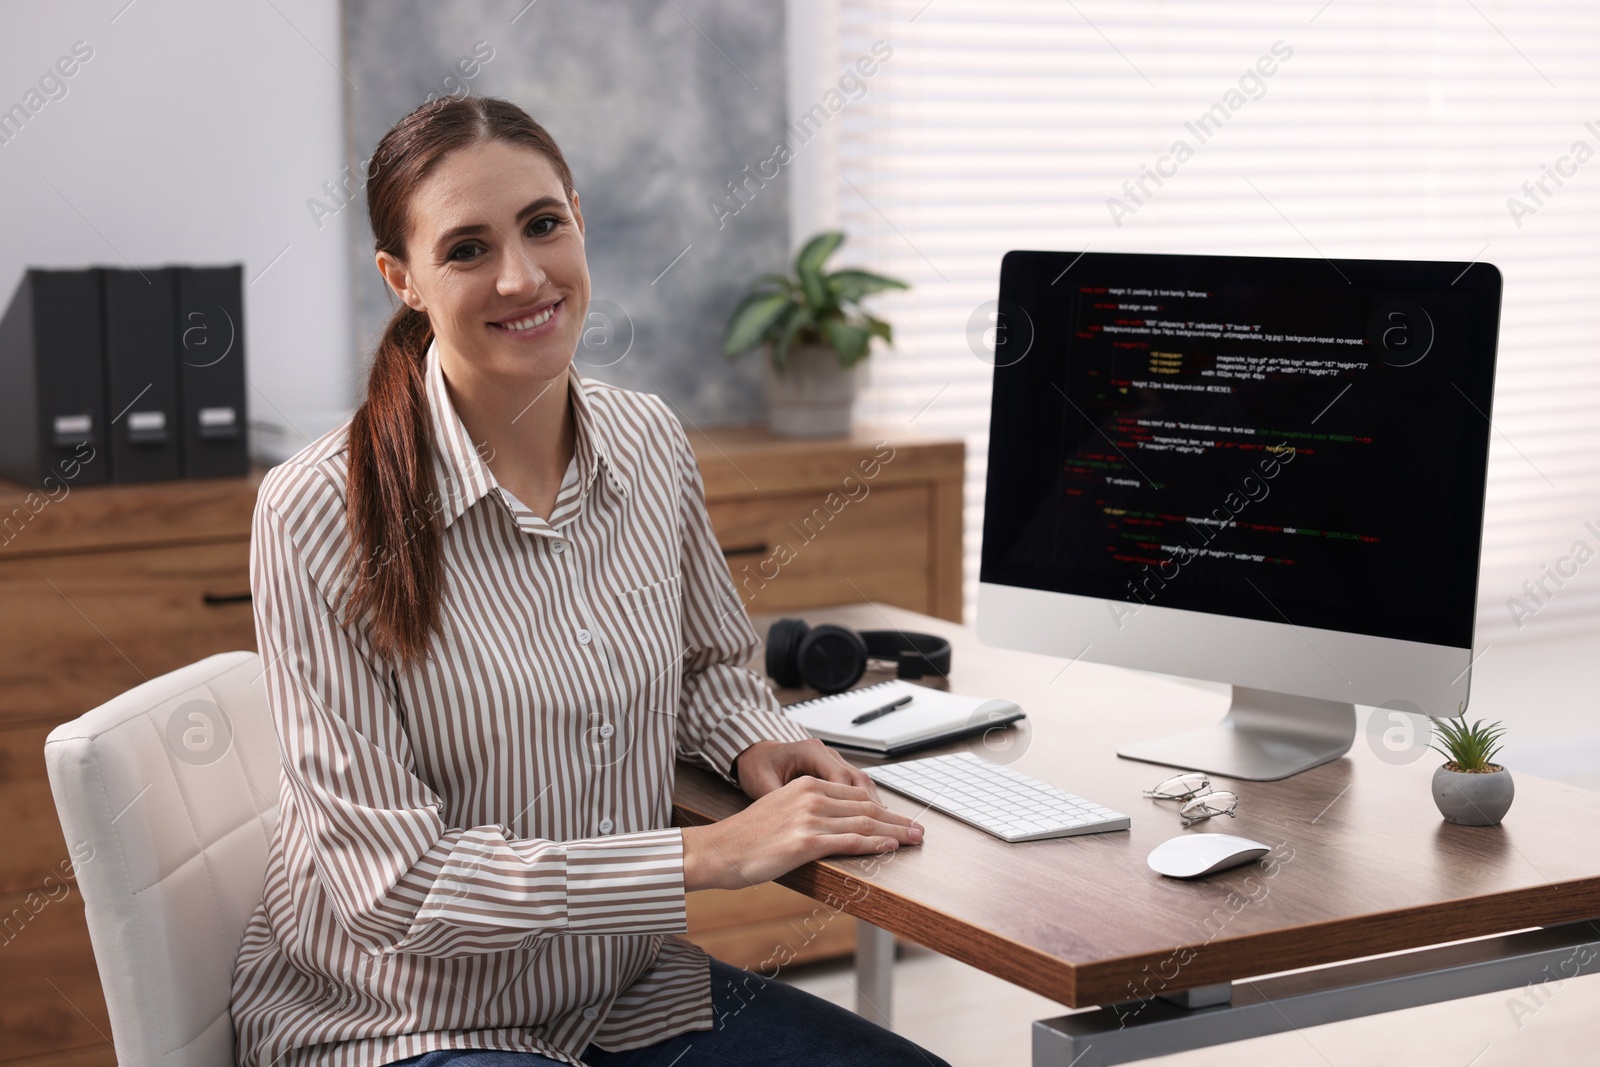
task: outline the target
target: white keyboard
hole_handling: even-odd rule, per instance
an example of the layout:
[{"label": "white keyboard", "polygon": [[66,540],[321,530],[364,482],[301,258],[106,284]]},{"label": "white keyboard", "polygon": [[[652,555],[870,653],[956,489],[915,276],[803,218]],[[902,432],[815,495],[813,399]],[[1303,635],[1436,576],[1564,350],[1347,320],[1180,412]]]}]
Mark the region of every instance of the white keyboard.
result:
[{"label": "white keyboard", "polygon": [[965,751],[867,768],[866,773],[876,782],[1004,840],[1018,842],[1129,829],[1130,817]]}]

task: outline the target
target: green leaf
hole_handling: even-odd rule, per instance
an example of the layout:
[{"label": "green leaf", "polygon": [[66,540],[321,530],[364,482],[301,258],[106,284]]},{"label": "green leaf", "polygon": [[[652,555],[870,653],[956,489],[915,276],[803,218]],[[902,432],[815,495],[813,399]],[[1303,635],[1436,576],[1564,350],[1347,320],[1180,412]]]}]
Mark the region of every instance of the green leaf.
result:
[{"label": "green leaf", "polygon": [[1439,752],[1460,769],[1466,771],[1475,771],[1485,768],[1503,746],[1500,740],[1506,728],[1498,722],[1485,725],[1482,719],[1468,725],[1464,719],[1437,719],[1432,722],[1439,741],[1428,746]]},{"label": "green leaf", "polygon": [[840,304],[857,302],[868,295],[889,289],[909,289],[907,283],[865,270],[845,269],[833,273],[826,278],[826,284]]},{"label": "green leaf", "polygon": [[853,366],[866,356],[872,334],[867,329],[837,318],[830,318],[823,323],[823,331],[828,341],[838,355],[841,365],[847,368]]},{"label": "green leaf", "polygon": [[791,307],[777,333],[778,335],[773,350],[773,361],[775,369],[781,373],[785,368],[788,351],[795,337],[810,319],[810,309],[803,305],[796,304]]},{"label": "green leaf", "polygon": [[796,273],[807,300],[819,313],[829,308],[833,301],[821,273],[822,265],[844,241],[843,231],[829,231],[817,235],[807,242],[798,254],[795,261]]},{"label": "green leaf", "polygon": [[768,332],[794,303],[788,292],[773,293],[754,293],[747,296],[736,309],[730,320],[722,344],[723,355],[731,358],[754,347],[767,337]]},{"label": "green leaf", "polygon": [[797,255],[795,263],[797,275],[808,270],[814,273],[819,273],[824,262],[835,252],[845,239],[845,234],[841,231],[825,231],[811,238]]},{"label": "green leaf", "polygon": [[893,333],[891,323],[870,315],[864,315],[863,318],[867,325],[868,332],[874,336],[882,338],[886,344],[893,344]]}]

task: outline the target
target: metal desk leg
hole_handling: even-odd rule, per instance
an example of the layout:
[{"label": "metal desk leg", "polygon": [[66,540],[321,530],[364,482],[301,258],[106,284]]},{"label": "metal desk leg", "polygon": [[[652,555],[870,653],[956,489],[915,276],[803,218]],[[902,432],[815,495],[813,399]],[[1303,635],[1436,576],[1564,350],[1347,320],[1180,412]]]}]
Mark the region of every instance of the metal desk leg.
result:
[{"label": "metal desk leg", "polygon": [[1512,1010],[1531,1014],[1566,981],[1600,971],[1600,923],[1581,922],[1254,980],[1242,980],[1035,1022],[1033,1026],[1033,1067],[1102,1067],[1453,999],[1506,990],[1516,991],[1508,1002]]},{"label": "metal desk leg", "polygon": [[858,918],[857,923],[856,970],[856,1012],[886,1028],[891,1027],[891,1018],[893,987],[893,969],[895,961],[895,938],[892,933]]}]

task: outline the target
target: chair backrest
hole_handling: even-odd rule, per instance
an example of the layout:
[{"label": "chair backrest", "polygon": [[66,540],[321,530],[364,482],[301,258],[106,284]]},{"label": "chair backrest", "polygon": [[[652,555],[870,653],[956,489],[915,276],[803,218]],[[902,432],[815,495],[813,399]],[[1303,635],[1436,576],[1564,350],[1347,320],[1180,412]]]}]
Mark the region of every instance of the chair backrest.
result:
[{"label": "chair backrest", "polygon": [[218,654],[143,684],[49,733],[45,747],[48,776],[82,896],[120,1067],[223,1067],[234,1063],[229,998],[231,973],[248,919],[261,899],[268,847],[276,824],[280,761],[257,656],[249,651]]}]

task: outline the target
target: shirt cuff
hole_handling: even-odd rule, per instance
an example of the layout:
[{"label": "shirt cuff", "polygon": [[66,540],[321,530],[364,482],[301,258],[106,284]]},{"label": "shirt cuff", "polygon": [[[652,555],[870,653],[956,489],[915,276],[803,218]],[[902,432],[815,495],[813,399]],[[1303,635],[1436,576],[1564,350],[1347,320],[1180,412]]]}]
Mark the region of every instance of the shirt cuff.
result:
[{"label": "shirt cuff", "polygon": [[670,934],[687,932],[682,832],[678,827],[567,842],[566,901],[568,931],[613,934]]},{"label": "shirt cuff", "polygon": [[749,709],[731,715],[720,721],[703,746],[702,753],[710,768],[724,780],[737,787],[740,783],[728,773],[741,753],[757,742],[769,740],[783,742],[808,740],[812,735],[796,722],[781,714],[762,709]]}]

